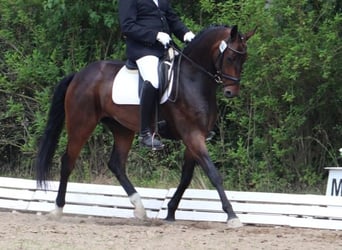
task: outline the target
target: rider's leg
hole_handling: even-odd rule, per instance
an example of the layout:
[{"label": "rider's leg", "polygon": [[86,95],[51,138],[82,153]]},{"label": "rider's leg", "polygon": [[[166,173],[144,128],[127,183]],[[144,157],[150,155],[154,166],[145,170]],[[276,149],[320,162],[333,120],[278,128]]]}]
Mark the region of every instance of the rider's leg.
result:
[{"label": "rider's leg", "polygon": [[158,57],[152,56],[146,56],[141,58],[136,61],[141,75],[144,81],[144,85],[142,91],[140,102],[140,114],[141,118],[140,123],[140,143],[144,146],[149,147],[155,150],[161,150],[164,146],[161,142],[152,135],[150,127],[152,117],[158,97],[159,80],[158,75],[158,64],[159,60]]}]

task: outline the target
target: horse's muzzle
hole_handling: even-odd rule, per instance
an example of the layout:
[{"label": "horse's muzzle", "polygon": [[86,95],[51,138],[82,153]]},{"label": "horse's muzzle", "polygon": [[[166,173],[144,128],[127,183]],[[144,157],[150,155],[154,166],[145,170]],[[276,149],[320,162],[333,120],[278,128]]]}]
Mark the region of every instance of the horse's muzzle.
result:
[{"label": "horse's muzzle", "polygon": [[238,96],[239,94],[240,89],[238,85],[236,86],[228,86],[224,88],[224,96],[228,98],[232,98]]},{"label": "horse's muzzle", "polygon": [[232,98],[236,96],[230,91],[225,91],[224,93],[225,97],[230,98]]}]

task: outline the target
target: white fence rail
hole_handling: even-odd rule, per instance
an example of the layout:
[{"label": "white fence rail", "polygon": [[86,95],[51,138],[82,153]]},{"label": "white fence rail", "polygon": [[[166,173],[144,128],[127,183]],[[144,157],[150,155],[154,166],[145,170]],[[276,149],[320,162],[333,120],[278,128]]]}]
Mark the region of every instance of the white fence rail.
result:
[{"label": "white fence rail", "polygon": [[[342,230],[342,197],[337,197],[318,195],[309,195],[249,192],[226,191],[227,195],[231,202],[234,209],[242,222],[246,224],[278,225],[284,226]],[[129,218],[133,217],[133,207],[121,186],[73,183],[69,183],[64,211],[67,214]],[[33,212],[47,212],[53,210],[58,186],[58,182],[49,182],[48,192],[37,189],[35,180],[0,177],[0,209]],[[176,212],[176,219],[181,220],[210,221],[225,222],[227,217],[223,210],[216,190],[187,189]],[[176,189],[165,189],[137,188],[147,212],[149,218],[165,218],[167,213],[167,204]]]}]

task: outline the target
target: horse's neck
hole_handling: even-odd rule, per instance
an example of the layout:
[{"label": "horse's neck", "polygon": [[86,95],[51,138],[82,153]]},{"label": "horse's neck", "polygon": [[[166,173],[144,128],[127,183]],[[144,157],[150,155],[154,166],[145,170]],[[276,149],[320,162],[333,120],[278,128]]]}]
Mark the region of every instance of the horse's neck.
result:
[{"label": "horse's neck", "polygon": [[[190,85],[193,87],[191,88],[200,89],[205,94],[210,93],[214,93],[212,96],[216,98],[216,94],[215,96],[217,85],[213,78],[215,68],[209,55],[201,58],[197,57],[197,58],[190,55],[179,55],[176,59],[176,74],[178,78],[181,82],[181,84]],[[206,62],[204,64],[200,62]]]},{"label": "horse's neck", "polygon": [[216,94],[217,84],[213,80],[207,73],[193,65],[192,63],[188,62],[180,65],[181,69],[177,70],[181,75],[177,76],[179,87],[179,96],[185,100],[189,105],[197,105],[199,101],[202,105],[211,106],[216,105]]},{"label": "horse's neck", "polygon": [[197,117],[193,119],[195,119],[206,128],[211,129],[216,120],[217,115],[216,94],[217,85],[210,76],[198,68],[194,66],[192,62],[180,56],[176,57],[176,71],[177,87],[173,89],[177,92],[176,96],[177,103],[177,107],[183,110],[189,110],[191,114],[188,115]]},{"label": "horse's neck", "polygon": [[211,48],[205,48],[199,47],[199,48],[191,50],[191,52],[186,54],[184,54],[184,58],[185,58],[189,61],[194,64],[196,64],[204,69],[209,70],[213,69],[212,68],[212,56],[209,52],[211,51]]}]

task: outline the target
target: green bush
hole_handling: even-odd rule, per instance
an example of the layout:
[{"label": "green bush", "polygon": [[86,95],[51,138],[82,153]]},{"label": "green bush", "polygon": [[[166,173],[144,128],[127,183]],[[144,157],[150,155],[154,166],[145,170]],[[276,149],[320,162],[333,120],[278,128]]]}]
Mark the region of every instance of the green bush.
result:
[{"label": "green bush", "polygon": [[[293,0],[251,1],[219,0],[182,1],[178,0],[172,3],[188,26],[195,32],[211,24],[237,24],[242,33],[257,28],[257,33],[249,42],[248,59],[245,65],[240,97],[228,100],[218,93],[219,118],[215,127],[216,136],[208,145],[211,157],[222,174],[226,189],[263,191],[323,193],[327,175],[324,167],[337,165],[337,149],[341,147],[342,127],[342,84],[342,58],[341,54],[342,20],[340,1]],[[103,59],[124,59],[125,53],[117,18],[117,1],[68,1],[60,0],[28,1],[20,0],[10,1],[0,0],[0,124],[0,174],[5,175],[33,178],[32,162],[35,156],[38,142],[45,127],[46,118],[55,84],[65,75],[79,70],[92,61]],[[153,186],[164,186],[177,185],[180,173],[184,147],[178,142],[168,142],[168,149],[160,154],[148,153],[139,148],[136,141],[129,156],[127,170],[136,185]],[[77,181],[96,181],[113,177],[105,167],[111,151],[112,137],[102,126],[98,127],[84,148],[78,162],[78,166],[70,179]],[[59,159],[66,145],[66,136],[64,132],[54,160],[54,174],[58,177]],[[201,170],[196,170],[193,186],[212,188]]]}]

